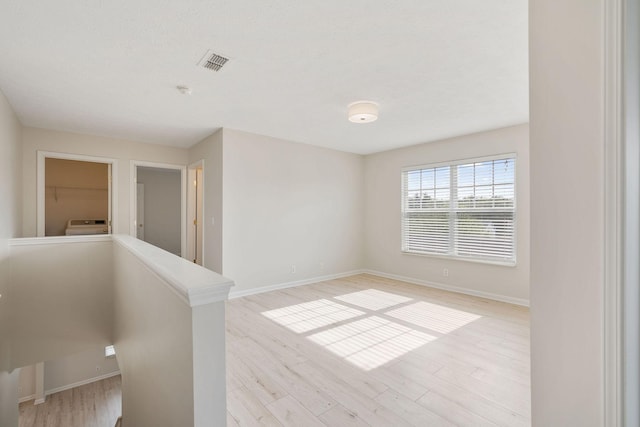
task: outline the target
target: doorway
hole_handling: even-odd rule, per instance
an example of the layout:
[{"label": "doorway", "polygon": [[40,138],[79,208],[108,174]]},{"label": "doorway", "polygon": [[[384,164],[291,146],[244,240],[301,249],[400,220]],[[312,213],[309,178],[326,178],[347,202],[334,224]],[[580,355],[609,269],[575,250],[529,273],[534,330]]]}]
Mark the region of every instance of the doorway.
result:
[{"label": "doorway", "polygon": [[131,212],[131,218],[130,235],[179,256],[186,257],[186,234],[185,230],[186,206],[186,168],[180,165],[146,162],[132,161]]},{"label": "doorway", "polygon": [[38,151],[37,170],[37,237],[53,236],[99,234],[108,234],[113,233],[116,225],[113,215],[115,196],[114,176],[116,168],[116,160],[97,157]]},{"label": "doorway", "polygon": [[187,198],[188,202],[187,211],[187,227],[188,231],[187,236],[187,255],[188,259],[199,265],[203,266],[203,253],[204,247],[203,242],[204,196],[204,159],[189,165],[188,171],[188,193]]}]

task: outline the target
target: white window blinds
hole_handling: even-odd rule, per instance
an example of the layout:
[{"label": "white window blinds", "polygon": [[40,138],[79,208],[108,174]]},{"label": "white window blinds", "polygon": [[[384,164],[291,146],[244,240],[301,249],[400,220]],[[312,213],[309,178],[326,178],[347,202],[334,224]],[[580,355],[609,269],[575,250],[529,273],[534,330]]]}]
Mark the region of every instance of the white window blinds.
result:
[{"label": "white window blinds", "polygon": [[515,156],[457,162],[448,164],[407,169],[402,172],[402,214],[403,252],[442,255],[469,259],[515,263],[515,223],[516,215],[515,192]]}]

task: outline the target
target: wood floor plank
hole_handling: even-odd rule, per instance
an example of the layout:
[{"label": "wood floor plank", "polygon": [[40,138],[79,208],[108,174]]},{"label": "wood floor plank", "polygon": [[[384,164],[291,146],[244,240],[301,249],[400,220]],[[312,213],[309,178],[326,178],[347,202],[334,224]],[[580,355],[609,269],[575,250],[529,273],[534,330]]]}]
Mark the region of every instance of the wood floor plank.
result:
[{"label": "wood floor plank", "polygon": [[435,373],[435,376],[439,377],[459,386],[475,393],[493,402],[497,405],[502,406],[523,416],[530,417],[530,407],[525,387],[514,382],[510,383],[489,384],[470,375],[462,374],[446,367]]},{"label": "wood floor plank", "polygon": [[[241,361],[229,363],[229,373],[249,384],[258,373],[277,385],[279,392],[268,401],[256,397],[268,410],[276,403],[280,411],[291,400],[318,421],[328,425],[435,425],[530,426],[529,312],[527,308],[363,274],[228,301],[229,354]],[[332,404],[325,407],[317,396],[328,396]],[[247,392],[265,393],[259,388],[246,387]],[[285,425],[290,422],[281,414],[277,418]],[[249,373],[233,373],[237,369],[249,369]]]},{"label": "wood floor plank", "polygon": [[[429,389],[443,396],[467,410],[500,426],[507,427],[523,427],[532,425],[529,418],[509,409],[474,392],[429,373],[427,377],[421,380],[428,384]],[[429,399],[423,396],[416,402],[423,404],[423,399]],[[429,407],[426,403],[422,406]]]},{"label": "wood floor plank", "polygon": [[242,426],[265,426],[278,427],[282,425],[254,394],[245,388],[239,389],[227,393],[228,417],[237,425]]},{"label": "wood floor plank", "polygon": [[420,405],[448,420],[456,425],[461,426],[492,427],[498,425],[474,413],[459,404],[448,399],[433,391],[429,391],[418,400]]},{"label": "wood floor plank", "polygon": [[238,379],[246,389],[251,391],[263,404],[268,404],[285,396],[289,393],[282,386],[275,381],[269,373],[248,365],[240,358],[230,353],[227,358],[227,370],[232,370]]},{"label": "wood floor plank", "polygon": [[325,427],[325,424],[323,423],[303,406],[294,398],[292,396],[288,395],[268,405],[269,409],[274,415],[283,425],[290,426],[321,427]]},{"label": "wood floor plank", "polygon": [[456,425],[426,408],[405,397],[393,390],[389,389],[376,398],[376,401],[390,410],[396,413],[412,425],[418,427],[422,426],[447,427],[451,427]]},{"label": "wood floor plank", "polygon": [[401,417],[379,404],[373,399],[358,392],[358,388],[351,385],[348,380],[336,376],[331,372],[330,367],[321,367],[310,362],[297,365],[293,368],[323,389],[326,393],[330,395],[346,408],[365,422],[371,425],[408,425],[408,423]]},{"label": "wood floor plank", "polygon": [[337,405],[318,417],[328,426],[341,426],[369,427],[370,425],[362,420],[353,412],[348,410],[341,405]]},{"label": "wood floor plank", "polygon": [[373,370],[369,372],[375,379],[385,383],[388,387],[393,389],[412,400],[416,400],[428,391],[427,387],[414,381],[408,376],[401,376],[396,374],[387,367]]},{"label": "wood floor plank", "polygon": [[33,401],[24,402],[19,405],[19,427],[111,427],[115,425],[118,418],[121,414],[121,382],[120,375],[47,396],[45,403],[34,406]]},{"label": "wood floor plank", "polygon": [[248,338],[243,340],[234,342],[235,352],[236,355],[241,355],[246,363],[254,369],[254,372],[261,370],[269,372],[272,378],[307,409],[315,415],[321,414],[337,404],[337,402],[312,384],[311,384],[303,377],[290,368],[290,366],[280,361],[266,350],[262,348],[254,341]]}]

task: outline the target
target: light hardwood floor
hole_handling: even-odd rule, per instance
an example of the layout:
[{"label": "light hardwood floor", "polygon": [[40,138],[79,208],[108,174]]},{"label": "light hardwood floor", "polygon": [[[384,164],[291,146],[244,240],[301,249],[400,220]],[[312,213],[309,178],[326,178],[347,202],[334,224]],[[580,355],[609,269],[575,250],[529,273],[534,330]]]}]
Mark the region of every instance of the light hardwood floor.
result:
[{"label": "light hardwood floor", "polygon": [[45,403],[38,405],[33,405],[33,401],[24,402],[20,404],[20,410],[19,427],[114,427],[118,418],[121,414],[121,384],[120,375],[47,396]]},{"label": "light hardwood floor", "polygon": [[[451,426],[530,426],[529,309],[503,303],[422,287],[369,275],[359,275],[311,285],[231,300],[227,304],[227,397],[229,426]],[[35,406],[30,401],[20,405],[20,427],[112,427],[121,412],[120,377],[116,377],[49,396],[45,404]]]},{"label": "light hardwood floor", "polygon": [[228,426],[442,426],[529,426],[530,420],[529,311],[522,307],[433,289],[367,275],[360,275],[232,300],[227,304]]}]

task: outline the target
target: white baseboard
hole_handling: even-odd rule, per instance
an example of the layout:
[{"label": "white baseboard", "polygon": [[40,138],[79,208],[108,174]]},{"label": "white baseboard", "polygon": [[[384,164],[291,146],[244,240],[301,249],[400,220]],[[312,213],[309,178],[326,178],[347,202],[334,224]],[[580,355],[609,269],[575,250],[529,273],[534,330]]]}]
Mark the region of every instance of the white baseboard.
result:
[{"label": "white baseboard", "polygon": [[22,397],[19,399],[19,403],[23,403],[32,400],[34,400],[36,396],[37,395],[33,394],[28,396]]},{"label": "white baseboard", "polygon": [[121,374],[119,370],[99,376],[91,378],[74,383],[55,388],[51,389],[45,391],[45,396],[46,396],[63,391],[95,382],[116,376]]},{"label": "white baseboard", "polygon": [[337,279],[367,272],[364,270],[353,270],[347,272],[315,277],[301,280],[283,283],[261,287],[243,290],[231,290],[229,294],[229,299],[233,299],[253,295],[289,288],[307,285],[324,281]]},{"label": "white baseboard", "polygon": [[413,284],[479,297],[522,306],[529,307],[529,301],[525,299],[517,298],[465,288],[457,287],[445,284],[434,282],[393,274],[367,269],[361,269],[335,274],[315,277],[302,280],[283,283],[257,288],[242,290],[231,290],[229,294],[229,299],[233,299],[253,295],[316,283],[355,275],[365,273],[385,278],[407,282]]},{"label": "white baseboard", "polygon": [[462,288],[440,283],[422,280],[399,275],[386,273],[374,270],[363,270],[363,272],[369,274],[385,278],[402,281],[422,286],[430,287],[453,292],[494,300],[522,306],[529,307],[529,300],[512,297],[465,288]]}]

